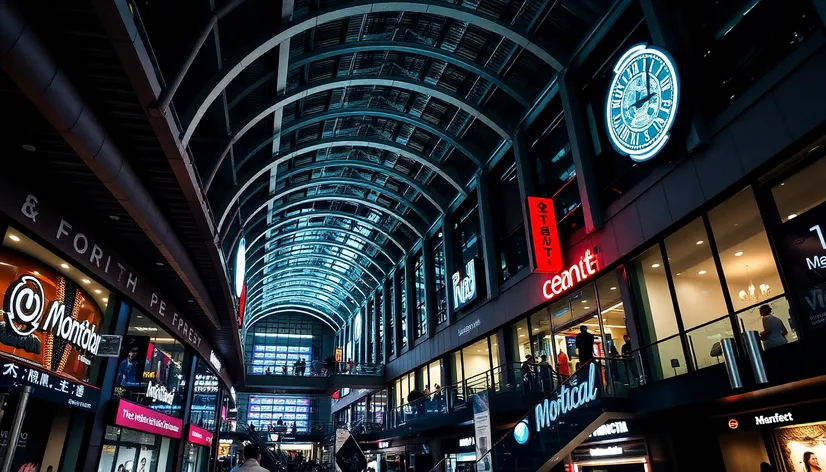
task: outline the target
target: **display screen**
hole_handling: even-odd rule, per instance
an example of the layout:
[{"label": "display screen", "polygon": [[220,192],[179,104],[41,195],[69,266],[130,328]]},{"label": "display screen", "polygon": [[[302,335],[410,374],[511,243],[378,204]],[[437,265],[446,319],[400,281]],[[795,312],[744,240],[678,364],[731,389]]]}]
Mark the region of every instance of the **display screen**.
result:
[{"label": "display screen", "polygon": [[284,426],[291,426],[295,423],[295,432],[309,432],[310,399],[305,397],[294,397],[262,396],[250,395],[247,422],[254,424],[263,430],[269,425],[276,426],[280,418]]},{"label": "display screen", "polygon": [[293,364],[302,359],[308,363],[312,361],[312,346],[263,345],[257,344],[253,346],[252,361],[253,374],[265,374],[267,367],[274,373],[280,372],[280,369],[286,364],[291,373]]}]

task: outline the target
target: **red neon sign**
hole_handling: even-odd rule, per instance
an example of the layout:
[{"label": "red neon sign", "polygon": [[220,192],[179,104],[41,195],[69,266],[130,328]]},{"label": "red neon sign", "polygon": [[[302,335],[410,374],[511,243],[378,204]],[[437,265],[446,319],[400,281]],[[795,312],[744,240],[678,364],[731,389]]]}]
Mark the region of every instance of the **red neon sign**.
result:
[{"label": "red neon sign", "polygon": [[577,263],[555,275],[544,282],[542,289],[544,297],[549,300],[567,291],[578,284],[596,274],[598,267],[598,261],[596,256],[589,248],[580,258]]},{"label": "red neon sign", "polygon": [[533,248],[536,264],[535,272],[544,273],[557,273],[563,269],[562,256],[554,212],[553,200],[549,198],[537,197],[527,197]]},{"label": "red neon sign", "polygon": [[243,327],[243,323],[245,311],[246,301],[246,296],[247,288],[246,283],[244,283],[241,294],[239,298],[238,317],[238,327],[239,329]]}]

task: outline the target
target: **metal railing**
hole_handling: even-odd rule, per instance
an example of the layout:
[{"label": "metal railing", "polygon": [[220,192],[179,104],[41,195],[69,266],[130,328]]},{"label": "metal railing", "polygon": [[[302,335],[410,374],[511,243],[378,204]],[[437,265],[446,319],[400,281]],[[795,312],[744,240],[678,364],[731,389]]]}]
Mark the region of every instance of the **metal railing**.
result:
[{"label": "metal railing", "polygon": [[278,364],[274,362],[269,365],[246,365],[247,375],[276,376],[303,377],[330,377],[334,375],[349,375],[384,376],[384,364],[369,363],[349,364],[344,362],[336,363],[332,365],[323,365],[317,369],[308,362],[305,366]]}]

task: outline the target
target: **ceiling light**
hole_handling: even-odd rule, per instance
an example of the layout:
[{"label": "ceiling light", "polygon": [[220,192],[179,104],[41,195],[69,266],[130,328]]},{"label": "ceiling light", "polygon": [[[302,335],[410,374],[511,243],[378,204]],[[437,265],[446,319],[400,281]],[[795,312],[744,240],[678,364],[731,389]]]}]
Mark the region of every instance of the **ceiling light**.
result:
[{"label": "ceiling light", "polygon": [[113,221],[118,221],[120,220],[119,216],[115,215],[109,215],[109,218]]},{"label": "ceiling light", "polygon": [[93,291],[97,294],[98,294],[102,293],[100,289],[96,289]]},{"label": "ceiling light", "polygon": [[33,274],[37,276],[38,276],[41,274],[37,271],[33,271]]},{"label": "ceiling light", "polygon": [[787,220],[790,220],[795,218],[799,215],[792,213],[794,214],[791,214],[787,216]]},{"label": "ceiling light", "polygon": [[10,236],[9,234],[9,239],[10,239],[15,242],[19,242],[20,240],[20,239],[17,235],[11,234]]},{"label": "ceiling light", "polygon": [[785,186],[785,182],[781,182],[780,186],[781,184],[781,186]]},{"label": "ceiling light", "polygon": [[108,303],[108,298],[103,298],[102,301],[106,303]]},{"label": "ceiling light", "polygon": [[584,309],[590,309],[590,306],[585,306]]},{"label": "ceiling light", "polygon": [[697,273],[700,275],[704,275],[708,272],[705,270],[701,270]]},{"label": "ceiling light", "polygon": [[677,273],[674,275],[679,276],[681,275],[681,273]]},{"label": "ceiling light", "polygon": [[188,303],[194,303],[194,300],[192,299],[188,299]]},{"label": "ceiling light", "polygon": [[612,291],[617,289],[617,287],[613,286],[609,288],[611,289],[609,290],[613,290]]},{"label": "ceiling light", "polygon": [[30,144],[24,144],[20,147],[22,147],[22,149],[28,152],[34,152],[36,151],[36,147]]},{"label": "ceiling light", "polygon": [[582,300],[581,303],[583,303],[583,304],[588,302],[586,301],[588,300]]},{"label": "ceiling light", "polygon": [[88,284],[92,282],[88,279],[82,279],[82,281],[84,284]]},{"label": "ceiling light", "polygon": [[69,269],[69,265],[65,263],[62,263],[61,266],[64,269]]},{"label": "ceiling light", "polygon": [[654,268],[659,268],[660,266],[660,264],[658,263],[654,263],[656,264],[652,264],[651,267]]},{"label": "ceiling light", "polygon": [[159,261],[160,262],[156,262],[155,265],[159,267],[161,267],[165,264],[164,263]]},{"label": "ceiling light", "polygon": [[694,244],[699,245],[701,245],[705,242],[703,240],[699,240]]},{"label": "ceiling light", "polygon": [[526,337],[524,336],[526,335],[523,334],[519,335],[519,337]]},{"label": "ceiling light", "polygon": [[533,331],[537,331],[540,329],[538,328],[534,328]]},{"label": "ceiling light", "polygon": [[743,255],[744,254],[743,251],[739,251],[735,253],[734,252],[734,256],[739,257]]}]

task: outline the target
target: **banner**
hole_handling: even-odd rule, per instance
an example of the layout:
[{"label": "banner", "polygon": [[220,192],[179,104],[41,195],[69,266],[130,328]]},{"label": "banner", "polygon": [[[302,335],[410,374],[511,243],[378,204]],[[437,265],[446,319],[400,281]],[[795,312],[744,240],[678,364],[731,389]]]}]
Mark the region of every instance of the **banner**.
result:
[{"label": "banner", "polygon": [[115,425],[149,433],[179,439],[181,435],[183,427],[183,423],[181,419],[175,418],[155,411],[140,405],[125,401],[121,399],[118,403],[115,420]]},{"label": "banner", "polygon": [[535,273],[557,273],[563,269],[563,262],[554,209],[553,200],[549,198],[535,197],[528,197],[527,200],[533,249],[536,265]]},{"label": "banner", "polygon": [[[100,389],[94,386],[69,380],[30,365],[0,356],[0,386],[16,389],[21,385],[29,385],[33,387],[32,396],[51,402],[89,411],[97,410],[100,399]],[[9,410],[8,415],[12,415],[13,410]]]},{"label": "banner", "polygon": [[476,451],[477,472],[493,472],[493,467],[492,456],[486,455],[492,445],[492,435],[489,404],[488,391],[485,390],[471,397],[472,399],[474,423]]}]

